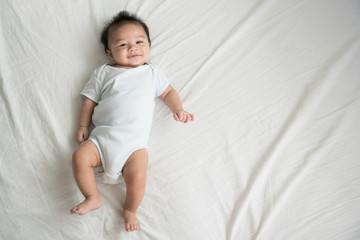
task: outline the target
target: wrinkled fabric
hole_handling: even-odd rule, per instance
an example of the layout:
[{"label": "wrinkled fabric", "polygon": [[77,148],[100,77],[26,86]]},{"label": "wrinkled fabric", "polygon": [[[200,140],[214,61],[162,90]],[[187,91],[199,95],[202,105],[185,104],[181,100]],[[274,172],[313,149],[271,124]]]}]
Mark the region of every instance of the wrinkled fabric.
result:
[{"label": "wrinkled fabric", "polygon": [[[262,1],[229,0],[169,1],[101,1],[89,0],[39,1],[3,0],[0,4],[0,208],[0,239],[52,239],[60,240],[107,239],[243,240],[306,239],[347,240],[360,239],[359,211],[360,207],[360,147],[360,80],[360,3],[356,0],[284,0]],[[195,121],[186,125],[174,121],[167,107],[156,99],[153,122],[149,137],[149,163],[145,196],[138,210],[141,230],[135,233],[126,233],[121,213],[125,200],[125,184],[111,185],[98,184],[103,207],[82,217],[71,215],[69,210],[83,200],[72,175],[72,154],[78,145],[74,139],[81,102],[80,93],[95,68],[109,62],[100,41],[102,28],[115,14],[124,9],[137,13],[148,24],[152,41],[150,62],[157,64],[165,74],[182,99],[184,108],[195,115]]]}]

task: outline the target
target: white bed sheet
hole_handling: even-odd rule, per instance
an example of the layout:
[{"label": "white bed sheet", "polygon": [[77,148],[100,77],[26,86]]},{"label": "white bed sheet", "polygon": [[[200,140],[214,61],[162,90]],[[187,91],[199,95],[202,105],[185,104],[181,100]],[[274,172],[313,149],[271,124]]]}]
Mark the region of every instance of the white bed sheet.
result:
[{"label": "white bed sheet", "polygon": [[[102,1],[90,0],[38,1],[4,0],[0,2],[0,92],[0,195],[0,239],[157,239],[201,240],[292,239],[360,239],[360,2],[356,0],[336,0],[211,1],[207,0],[191,1]],[[157,102],[150,142],[150,158],[146,193],[138,212],[142,230],[135,233],[125,233],[121,212],[124,201],[125,185],[99,185],[104,207],[82,217],[69,215],[70,208],[83,200],[72,177],[71,156],[77,145],[74,139],[81,99],[79,93],[94,68],[108,61],[98,40],[103,24],[123,8],[135,12],[148,23],[152,37],[151,62],[158,64],[179,92],[185,108],[196,115],[196,122],[186,125],[175,123],[163,102]]]}]

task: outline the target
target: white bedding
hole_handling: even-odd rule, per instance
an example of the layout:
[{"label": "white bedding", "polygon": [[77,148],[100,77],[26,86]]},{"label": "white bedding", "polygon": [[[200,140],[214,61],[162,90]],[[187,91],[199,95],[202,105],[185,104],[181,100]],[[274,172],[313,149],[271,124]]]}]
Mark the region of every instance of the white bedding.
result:
[{"label": "white bedding", "polygon": [[[89,0],[38,1],[2,0],[0,4],[0,134],[0,239],[38,239],[75,240],[80,239],[229,240],[334,239],[347,240],[360,239],[360,2],[356,0],[282,0],[264,1],[226,0],[143,1]],[[195,122],[187,125],[175,122],[166,106],[161,101],[157,101],[150,141],[150,156],[146,194],[138,211],[142,229],[134,233],[126,233],[120,213],[125,199],[125,185],[98,185],[102,197],[103,207],[82,217],[70,215],[69,210],[83,199],[72,177],[71,156],[77,145],[74,138],[81,101],[80,92],[93,70],[108,60],[98,39],[103,26],[115,13],[125,9],[137,13],[149,25],[152,41],[151,62],[158,64],[167,75],[183,100],[184,107],[195,114]]]}]

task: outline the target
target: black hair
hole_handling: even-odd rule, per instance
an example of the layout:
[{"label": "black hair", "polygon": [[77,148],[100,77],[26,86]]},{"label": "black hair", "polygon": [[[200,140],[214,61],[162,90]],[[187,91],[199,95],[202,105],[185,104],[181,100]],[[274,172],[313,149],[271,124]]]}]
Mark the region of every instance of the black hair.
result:
[{"label": "black hair", "polygon": [[147,26],[142,19],[137,16],[136,14],[132,14],[127,11],[122,11],[113,17],[113,18],[104,28],[101,35],[101,42],[103,43],[105,50],[109,50],[108,43],[108,35],[109,31],[112,26],[121,26],[125,24],[130,23],[140,24],[144,29],[147,35],[147,38],[149,42],[149,45],[151,45],[149,30]]}]

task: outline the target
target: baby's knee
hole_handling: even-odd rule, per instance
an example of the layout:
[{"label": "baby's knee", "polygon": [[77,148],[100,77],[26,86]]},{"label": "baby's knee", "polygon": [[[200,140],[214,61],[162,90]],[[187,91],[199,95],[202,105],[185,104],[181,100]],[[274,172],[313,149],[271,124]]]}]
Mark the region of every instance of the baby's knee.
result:
[{"label": "baby's knee", "polygon": [[138,183],[146,181],[146,171],[141,171],[141,170],[139,171],[133,171],[124,173],[123,177],[124,175],[125,182],[132,183]]},{"label": "baby's knee", "polygon": [[86,164],[86,162],[83,152],[78,149],[78,150],[75,151],[72,156],[72,162],[73,166],[77,166],[81,165]]},{"label": "baby's knee", "polygon": [[93,152],[92,149],[86,148],[88,147],[83,146],[83,147],[78,148],[73,154],[72,158],[73,166],[83,166],[96,167],[101,166],[101,162],[100,157]]},{"label": "baby's knee", "polygon": [[140,181],[146,179],[147,172],[145,171],[138,171],[134,173],[133,174],[133,178]]}]

